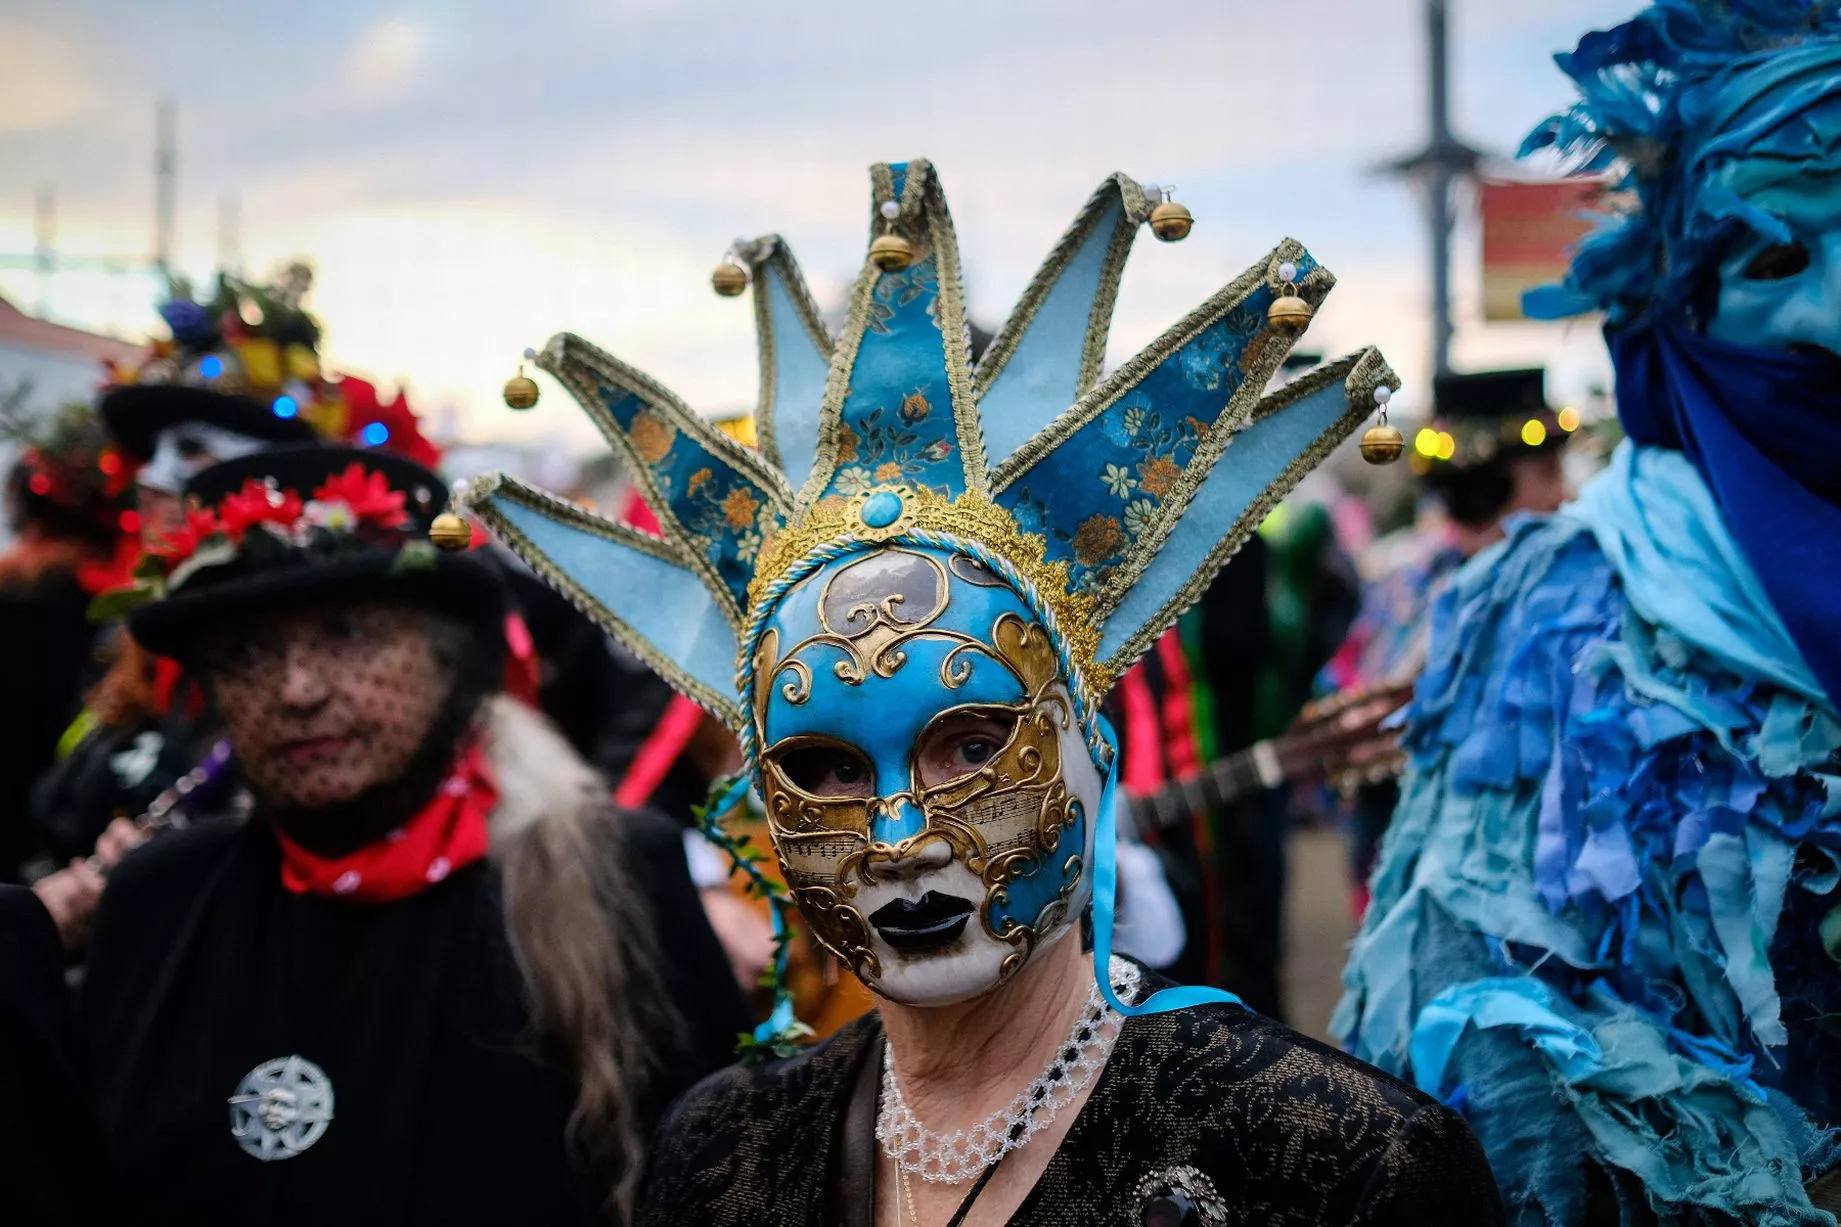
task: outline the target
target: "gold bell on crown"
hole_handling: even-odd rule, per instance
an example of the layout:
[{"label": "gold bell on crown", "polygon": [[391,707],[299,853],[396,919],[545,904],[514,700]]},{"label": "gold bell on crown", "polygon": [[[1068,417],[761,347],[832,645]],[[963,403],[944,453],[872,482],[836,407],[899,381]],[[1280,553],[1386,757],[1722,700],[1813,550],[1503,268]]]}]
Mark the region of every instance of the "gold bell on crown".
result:
[{"label": "gold bell on crown", "polygon": [[1379,422],[1364,432],[1360,442],[1360,453],[1368,463],[1376,465],[1391,464],[1398,460],[1406,446],[1402,432],[1389,424],[1387,418],[1388,406],[1394,396],[1394,389],[1386,384],[1379,384],[1373,390],[1372,397],[1380,417]]},{"label": "gold bell on crown", "polygon": [[521,411],[533,407],[539,401],[540,389],[536,382],[525,374],[521,364],[516,375],[507,381],[503,389],[503,398],[508,407]]},{"label": "gold bell on crown", "polygon": [[1287,293],[1276,298],[1268,308],[1268,322],[1271,327],[1282,332],[1301,333],[1308,328],[1315,314],[1308,301],[1295,294]]},{"label": "gold bell on crown", "polygon": [[1191,211],[1185,206],[1172,200],[1166,199],[1154,206],[1149,215],[1149,225],[1155,237],[1164,242],[1175,242],[1186,238],[1191,232],[1194,220]]},{"label": "gold bell on crown", "polygon": [[1363,435],[1360,442],[1360,451],[1364,460],[1373,465],[1391,464],[1398,460],[1404,449],[1405,441],[1401,431],[1384,423],[1369,428]]},{"label": "gold bell on crown", "polygon": [[725,297],[735,297],[743,293],[749,283],[749,276],[745,269],[733,261],[725,260],[716,267],[711,276],[711,284],[716,293]]},{"label": "gold bell on crown", "polygon": [[876,237],[870,245],[869,258],[881,272],[899,272],[910,266],[914,258],[914,246],[903,236],[893,233],[885,233]]},{"label": "gold bell on crown", "polygon": [[466,520],[452,511],[445,511],[434,518],[429,530],[429,538],[438,548],[448,551],[465,550],[471,544],[472,530]]}]

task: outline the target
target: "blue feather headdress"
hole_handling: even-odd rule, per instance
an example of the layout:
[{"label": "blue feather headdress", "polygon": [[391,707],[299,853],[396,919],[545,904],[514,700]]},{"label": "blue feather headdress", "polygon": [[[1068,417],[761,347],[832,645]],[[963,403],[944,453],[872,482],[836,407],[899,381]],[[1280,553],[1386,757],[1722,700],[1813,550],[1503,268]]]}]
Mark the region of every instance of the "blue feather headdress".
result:
[{"label": "blue feather headdress", "polygon": [[1531,292],[1524,305],[1529,315],[1548,319],[1602,308],[1614,323],[1691,304],[1713,255],[1734,226],[1746,226],[1779,242],[1788,238],[1780,220],[1736,195],[1729,178],[1741,157],[1780,163],[1788,174],[1841,169],[1841,118],[1823,105],[1841,68],[1841,0],[1661,0],[1616,29],[1588,33],[1573,51],[1555,56],[1559,68],[1578,85],[1582,97],[1572,108],[1545,121],[1525,141],[1522,153],[1551,147],[1588,172],[1622,171],[1612,186],[1635,197],[1634,206],[1610,218],[1580,246],[1564,284]]}]

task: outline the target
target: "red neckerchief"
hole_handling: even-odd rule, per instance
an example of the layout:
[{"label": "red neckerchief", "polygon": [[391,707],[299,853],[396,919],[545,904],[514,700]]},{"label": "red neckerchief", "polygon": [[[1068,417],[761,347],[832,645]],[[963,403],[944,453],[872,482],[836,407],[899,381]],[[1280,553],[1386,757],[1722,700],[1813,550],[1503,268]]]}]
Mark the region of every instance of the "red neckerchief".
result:
[{"label": "red neckerchief", "polygon": [[366,903],[385,903],[412,897],[459,869],[483,858],[488,851],[488,819],[498,800],[498,785],[477,741],[463,753],[434,796],[419,812],[383,839],[342,857],[323,857],[300,846],[275,827],[282,854],[281,878],[284,888],[294,894],[313,894]]}]

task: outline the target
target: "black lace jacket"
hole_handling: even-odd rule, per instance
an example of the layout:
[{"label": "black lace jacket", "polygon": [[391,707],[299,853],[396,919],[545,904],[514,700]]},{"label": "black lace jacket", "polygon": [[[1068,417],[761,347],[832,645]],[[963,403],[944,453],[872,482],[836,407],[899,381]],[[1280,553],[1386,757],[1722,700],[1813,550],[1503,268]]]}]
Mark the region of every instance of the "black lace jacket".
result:
[{"label": "black lace jacket", "polygon": [[[1462,1118],[1408,1085],[1265,1018],[1230,1006],[1206,1006],[1128,1020],[1099,1082],[1037,1184],[1010,1221],[1021,1227],[1082,1224],[1305,1225],[1442,1225],[1484,1227],[1503,1222],[1498,1194],[1484,1156]],[[842,1189],[847,1105],[865,1060],[879,1059],[883,1030],[873,1013],[796,1058],[755,1069],[731,1068],[706,1079],[681,1100],[660,1130],[639,1223],[644,1227],[694,1223],[711,1227],[867,1227],[864,1191]],[[874,1127],[870,1119],[851,1119],[851,1129]]]}]

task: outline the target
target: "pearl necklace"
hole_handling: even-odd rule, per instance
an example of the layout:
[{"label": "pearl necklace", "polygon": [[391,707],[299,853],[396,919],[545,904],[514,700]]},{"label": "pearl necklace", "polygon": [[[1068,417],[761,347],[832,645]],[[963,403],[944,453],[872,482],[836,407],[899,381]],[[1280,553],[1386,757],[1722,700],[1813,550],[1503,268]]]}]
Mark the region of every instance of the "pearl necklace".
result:
[{"label": "pearl necklace", "polygon": [[[902,1096],[891,1045],[884,1045],[883,1079],[876,1133],[885,1154],[903,1171],[915,1173],[929,1182],[959,1184],[970,1180],[1048,1127],[1104,1066],[1124,1020],[1103,998],[1097,984],[1092,984],[1083,1010],[1046,1068],[1002,1108],[970,1127],[944,1136],[930,1130],[917,1118]],[[1128,1001],[1139,983],[1139,969],[1130,962],[1114,956],[1108,970],[1115,994]]]}]

